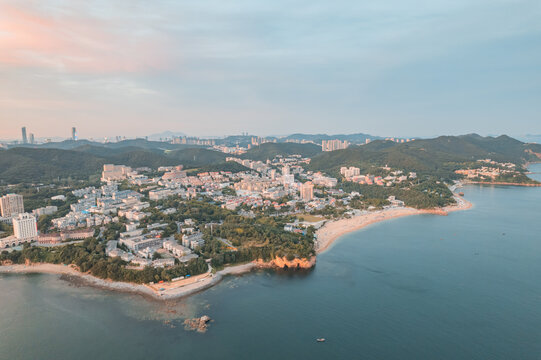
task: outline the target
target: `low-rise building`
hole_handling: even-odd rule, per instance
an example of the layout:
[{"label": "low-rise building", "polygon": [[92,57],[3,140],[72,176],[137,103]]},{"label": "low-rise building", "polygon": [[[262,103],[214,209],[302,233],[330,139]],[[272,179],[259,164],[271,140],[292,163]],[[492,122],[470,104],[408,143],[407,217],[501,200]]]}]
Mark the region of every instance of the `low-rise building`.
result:
[{"label": "low-rise building", "polygon": [[165,241],[163,244],[163,248],[168,251],[172,253],[174,255],[178,257],[183,257],[181,256],[189,255],[192,251],[188,248],[179,244],[175,241]]}]

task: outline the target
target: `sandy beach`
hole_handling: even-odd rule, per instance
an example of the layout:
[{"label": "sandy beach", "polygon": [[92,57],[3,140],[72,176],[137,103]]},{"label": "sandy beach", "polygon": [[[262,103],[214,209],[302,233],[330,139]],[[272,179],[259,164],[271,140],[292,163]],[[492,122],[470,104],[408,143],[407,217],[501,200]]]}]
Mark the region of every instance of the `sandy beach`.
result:
[{"label": "sandy beach", "polygon": [[455,199],[457,204],[440,209],[428,210],[420,210],[406,207],[394,208],[390,208],[382,210],[372,211],[363,211],[359,214],[349,218],[345,218],[328,222],[316,232],[317,238],[315,245],[317,254],[322,253],[328,249],[332,243],[345,234],[358,230],[375,223],[400,217],[423,214],[447,215],[450,212],[461,210],[465,210],[471,208],[472,204],[456,194]]}]

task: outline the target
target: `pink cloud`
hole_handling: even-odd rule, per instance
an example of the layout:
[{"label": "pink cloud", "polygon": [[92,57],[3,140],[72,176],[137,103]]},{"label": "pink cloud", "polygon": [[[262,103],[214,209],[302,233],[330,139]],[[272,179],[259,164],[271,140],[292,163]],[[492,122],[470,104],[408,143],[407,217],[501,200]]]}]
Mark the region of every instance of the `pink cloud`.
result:
[{"label": "pink cloud", "polygon": [[65,13],[56,15],[46,14],[36,11],[8,5],[0,5],[0,64],[16,67],[46,67],[71,72],[97,73],[150,71],[167,68],[171,65],[172,59],[170,52],[171,42],[167,35],[152,29],[145,28],[137,35],[124,29],[121,22],[108,21]]}]

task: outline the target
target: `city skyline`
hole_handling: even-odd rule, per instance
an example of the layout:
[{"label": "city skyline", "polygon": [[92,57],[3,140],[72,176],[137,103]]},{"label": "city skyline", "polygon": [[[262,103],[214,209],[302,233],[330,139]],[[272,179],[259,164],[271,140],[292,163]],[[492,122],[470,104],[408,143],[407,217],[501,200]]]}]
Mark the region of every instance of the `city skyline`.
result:
[{"label": "city skyline", "polygon": [[301,1],[294,7],[281,1],[270,4],[235,1],[226,4],[208,0],[196,4],[156,2],[152,4],[126,2],[36,1],[24,3],[5,0],[0,2],[0,99],[2,124],[0,139],[19,139],[23,125],[37,138],[70,137],[70,129],[75,126],[83,139],[119,135],[133,137],[165,131],[178,131],[194,136],[220,136],[245,132],[261,135],[303,133],[365,133],[384,136],[427,137],[443,134],[541,134],[540,110],[541,84],[540,5],[534,1],[507,3],[484,1],[433,2],[422,4],[395,1],[384,4],[343,1],[335,3]]}]

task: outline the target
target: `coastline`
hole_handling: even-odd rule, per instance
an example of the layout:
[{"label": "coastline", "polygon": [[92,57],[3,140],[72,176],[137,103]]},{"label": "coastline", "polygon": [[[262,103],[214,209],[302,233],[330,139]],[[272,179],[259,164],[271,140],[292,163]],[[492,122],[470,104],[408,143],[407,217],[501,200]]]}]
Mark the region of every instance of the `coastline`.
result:
[{"label": "coastline", "polygon": [[520,183],[500,182],[482,182],[468,181],[463,183],[466,185],[498,185],[509,186],[528,187],[541,187],[541,183]]},{"label": "coastline", "polygon": [[455,194],[455,198],[457,204],[438,209],[422,210],[407,207],[401,208],[392,208],[370,212],[364,212],[350,218],[346,218],[328,222],[316,232],[317,236],[316,245],[316,252],[318,255],[324,252],[339,238],[344,235],[361,229],[372,224],[388,220],[407,216],[425,214],[446,215],[451,212],[470,209],[474,204]]},{"label": "coastline", "polygon": [[202,274],[204,278],[200,278],[194,277],[196,280],[186,284],[181,283],[183,280],[169,284],[175,284],[171,288],[164,291],[157,290],[150,285],[114,281],[101,279],[89,274],[82,273],[71,266],[42,263],[26,265],[20,264],[0,266],[0,274],[31,274],[35,273],[61,275],[63,279],[74,283],[107,290],[137,294],[156,300],[164,300],[179,299],[197,293],[215,285],[221,281],[225,275],[238,275],[249,272],[259,266],[254,262],[227,267],[213,274],[209,273]]},{"label": "coastline", "polygon": [[[212,274],[210,267],[208,272],[178,281],[159,284],[138,284],[101,279],[89,274],[78,271],[75,266],[41,263],[24,265],[20,264],[0,266],[0,274],[24,274],[39,273],[60,275],[62,279],[78,284],[107,290],[137,294],[153,300],[170,300],[183,298],[205,290],[219,283],[226,275],[240,275],[251,271],[255,269],[272,267],[277,258],[269,263],[265,263],[261,261],[253,261],[248,263],[226,267]],[[316,253],[320,254],[327,250],[337,239],[346,234],[363,228],[369,225],[391,219],[407,216],[425,214],[446,215],[450,212],[469,209],[473,206],[470,202],[455,194],[457,204],[440,209],[422,210],[411,208],[392,208],[371,212],[364,212],[353,217],[330,221],[317,231]],[[312,267],[315,263],[315,257],[309,260]]]}]

